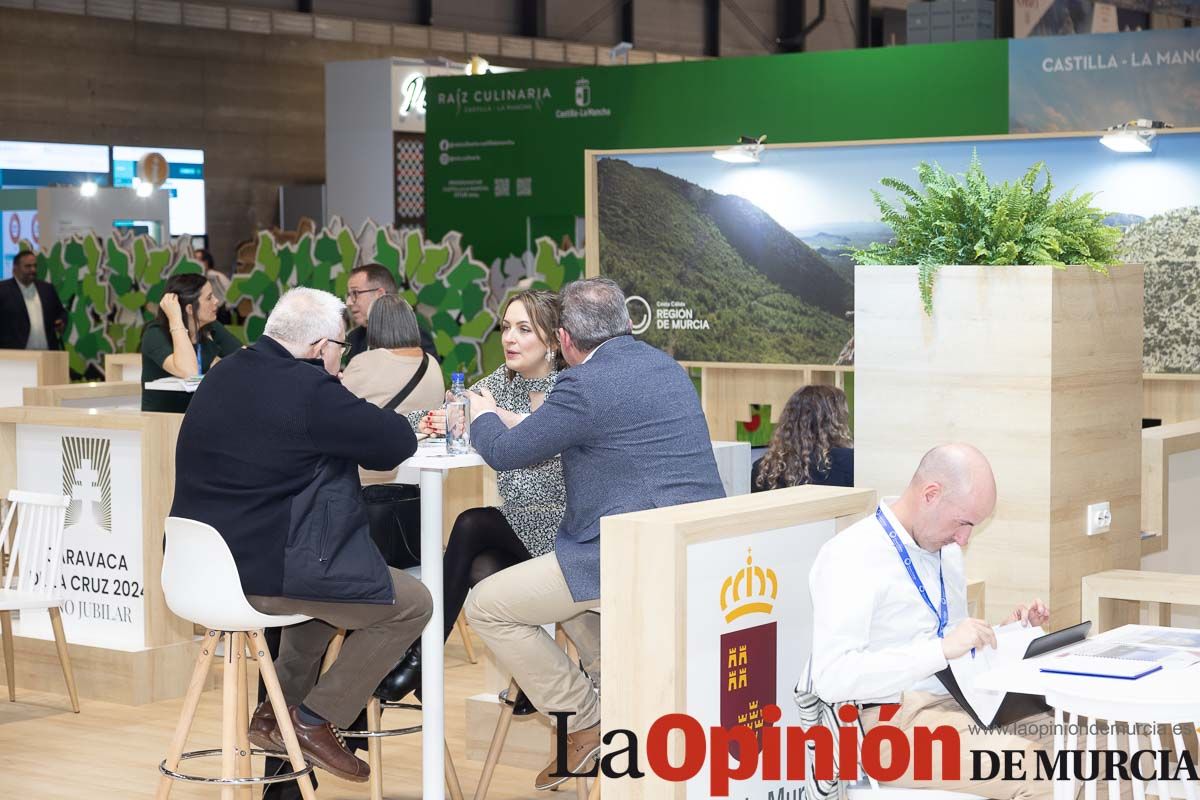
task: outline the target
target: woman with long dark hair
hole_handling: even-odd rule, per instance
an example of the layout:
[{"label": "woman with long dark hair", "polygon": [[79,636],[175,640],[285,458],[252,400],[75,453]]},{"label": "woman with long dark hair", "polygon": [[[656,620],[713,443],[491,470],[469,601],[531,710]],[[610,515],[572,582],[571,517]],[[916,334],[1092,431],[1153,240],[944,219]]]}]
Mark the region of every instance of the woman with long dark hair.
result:
[{"label": "woman with long dark hair", "polygon": [[[141,343],[143,384],[165,377],[189,378],[201,376],[221,358],[240,350],[241,343],[217,321],[218,301],[207,278],[201,274],[182,274],[169,277],[155,317],[144,329]],[[142,411],[185,413],[190,402],[191,393],[180,391],[156,391],[143,388]]]},{"label": "woman with long dark hair", "polygon": [[767,453],[752,467],[751,492],[756,492],[807,484],[853,486],[853,442],[849,427],[849,414],[846,394],[835,386],[811,385],[797,390],[789,400],[774,431]]}]

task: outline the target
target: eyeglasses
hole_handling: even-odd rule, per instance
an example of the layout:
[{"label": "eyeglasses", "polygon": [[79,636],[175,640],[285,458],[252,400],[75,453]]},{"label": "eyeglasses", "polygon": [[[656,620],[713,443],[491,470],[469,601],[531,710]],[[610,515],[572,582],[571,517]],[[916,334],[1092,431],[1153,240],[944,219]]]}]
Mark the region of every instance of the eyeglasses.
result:
[{"label": "eyeglasses", "polygon": [[[334,344],[339,346],[341,351],[341,356],[344,356],[351,346],[348,342],[328,338],[324,340],[326,344]],[[309,346],[315,346],[323,340],[318,340]]]},{"label": "eyeglasses", "polygon": [[370,288],[372,289],[357,290],[351,289],[347,291],[347,301],[354,304],[360,296],[374,292],[384,291],[383,287]]}]

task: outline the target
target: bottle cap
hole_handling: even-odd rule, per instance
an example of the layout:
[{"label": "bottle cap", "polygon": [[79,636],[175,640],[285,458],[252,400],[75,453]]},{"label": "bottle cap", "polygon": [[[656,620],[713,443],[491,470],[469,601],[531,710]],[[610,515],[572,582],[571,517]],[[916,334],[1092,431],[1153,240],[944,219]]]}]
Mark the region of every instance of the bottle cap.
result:
[{"label": "bottle cap", "polygon": [[451,377],[452,382],[457,381],[461,382],[465,380],[465,372],[452,372]]}]

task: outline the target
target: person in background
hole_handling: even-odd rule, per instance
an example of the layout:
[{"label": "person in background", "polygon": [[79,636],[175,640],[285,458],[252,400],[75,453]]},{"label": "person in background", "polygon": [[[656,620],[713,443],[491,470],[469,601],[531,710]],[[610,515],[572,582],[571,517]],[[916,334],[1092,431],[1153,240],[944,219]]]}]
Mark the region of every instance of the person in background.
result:
[{"label": "person in background", "polygon": [[231,282],[229,276],[216,269],[214,260],[210,252],[204,249],[195,250],[195,255],[205,267],[204,275],[208,280],[219,303],[217,314],[217,321],[227,326],[232,324],[232,313],[226,302],[226,298]]},{"label": "person in background", "polygon": [[[383,295],[372,305],[367,324],[367,351],[351,362],[342,375],[343,385],[354,394],[377,406],[403,414],[442,403],[446,385],[436,361],[420,349],[416,317],[410,306],[396,295]],[[363,501],[366,508],[372,538],[391,567],[404,569],[419,564],[420,511],[418,487],[394,483],[396,470],[381,472],[360,468]]]},{"label": "person in background", "polygon": [[[936,675],[952,661],[977,649],[996,646],[995,633],[986,621],[968,618],[963,550],[975,529],[991,515],[996,503],[996,484],[990,464],[978,449],[963,443],[936,447],[925,454],[901,497],[883,498],[876,511],[823,544],[809,574],[814,620],[810,689],[826,703],[858,703],[867,736],[880,722],[880,704],[901,704],[888,723],[903,732],[911,752],[915,730],[930,731],[947,724],[960,732],[962,781],[915,780],[913,759],[895,786],[963,792],[997,800],[1050,800],[1055,782],[1044,780],[972,780],[972,751],[1024,752],[1024,765],[1036,764],[1035,750],[1048,746],[1054,729],[1049,717],[1037,720],[1046,733],[1038,742],[1002,731],[979,731],[968,713],[948,694]],[[1041,599],[1015,608],[1004,624],[1019,621],[1035,627],[1048,621],[1049,611]],[[893,744],[884,744],[883,760]]]},{"label": "person in background", "polygon": [[[221,359],[238,351],[243,345],[216,320],[218,303],[208,279],[198,274],[174,275],[168,280],[155,319],[146,325],[141,341],[142,365],[141,379],[144,383],[167,377],[188,378],[203,375]],[[158,391],[143,388],[141,410],[180,413],[187,412],[193,393],[181,391]]]},{"label": "person in background", "polygon": [[[510,566],[550,553],[566,507],[561,458],[555,453],[537,464],[497,472],[497,488],[503,503],[498,507],[472,508],[461,513],[455,521],[444,557],[444,636],[449,638],[470,589],[486,578]],[[470,388],[495,400],[498,415],[510,427],[540,407],[551,393],[561,370],[565,367],[556,332],[561,322],[557,295],[547,291],[523,291],[510,296],[502,312],[501,332],[505,363]],[[419,641],[380,685],[376,695],[395,702],[420,685],[420,648]],[[408,415],[419,432],[439,436],[445,433],[445,411],[440,409]],[[347,376],[362,359],[352,361]]]},{"label": "person in background", "polygon": [[[540,712],[568,712],[564,764],[555,757],[534,780],[537,790],[552,788],[567,779],[551,775],[561,768],[577,771],[596,757],[600,747],[600,707],[592,684],[542,626],[561,621],[566,626],[596,617],[600,591],[600,521],[603,516],[725,497],[706,423],[695,388],[684,369],[669,355],[633,338],[625,298],[619,286],[607,278],[593,278],[568,284],[561,290],[560,350],[570,369],[563,370],[543,404],[511,429],[492,397],[470,393],[471,441],[478,454],[495,470],[514,470],[540,464],[561,453],[567,506],[556,536],[554,551],[502,570],[477,585],[464,606],[470,624]],[[585,662],[596,654],[568,628]]]},{"label": "person in background", "polygon": [[789,399],[775,428],[767,453],[753,465],[750,491],[757,492],[807,484],[851,487],[854,481],[853,442],[849,427],[849,412],[845,393],[836,387],[821,385],[810,385],[797,390]]},{"label": "person in background", "polygon": [[[354,394],[380,407],[387,405],[421,372],[419,379],[392,410],[404,414],[437,406],[445,399],[445,381],[436,361],[421,349],[419,329],[415,314],[409,304],[395,295],[384,295],[372,304],[366,327],[366,351],[351,361],[342,374],[343,385]],[[361,474],[364,485],[386,482],[394,478],[395,471],[381,473],[363,470]]]},{"label": "person in background", "polygon": [[[356,326],[348,335],[349,350],[348,362],[367,350],[367,324],[370,311],[374,302],[382,296],[397,294],[397,285],[390,271],[381,264],[366,264],[353,269],[348,280],[346,307],[350,314],[352,323]],[[419,329],[420,339],[420,348],[437,361],[438,357],[432,337],[425,329]]]},{"label": "person in background", "polygon": [[24,250],[15,255],[12,260],[12,278],[0,281],[0,349],[63,350],[61,338],[67,324],[67,313],[51,283],[36,279],[37,257],[33,251]]},{"label": "person in background", "polygon": [[[369,779],[370,767],[350,752],[337,730],[350,727],[382,677],[426,626],[432,612],[432,599],[422,583],[402,571],[388,568],[371,539],[360,500],[357,468],[391,469],[416,452],[416,439],[407,420],[352,395],[336,378],[344,346],[343,303],[330,293],[299,287],[284,294],[272,310],[260,339],[222,362],[201,384],[180,428],[176,453],[175,493],[171,514],[213,525],[227,543],[249,604],[263,614],[303,614],[313,619],[283,629],[276,668],[303,755],[317,766],[348,781],[361,782]],[[250,742],[263,749],[282,751],[277,720],[269,703],[257,708],[248,726]],[[335,664],[319,675],[326,648],[339,627],[350,632]]]}]

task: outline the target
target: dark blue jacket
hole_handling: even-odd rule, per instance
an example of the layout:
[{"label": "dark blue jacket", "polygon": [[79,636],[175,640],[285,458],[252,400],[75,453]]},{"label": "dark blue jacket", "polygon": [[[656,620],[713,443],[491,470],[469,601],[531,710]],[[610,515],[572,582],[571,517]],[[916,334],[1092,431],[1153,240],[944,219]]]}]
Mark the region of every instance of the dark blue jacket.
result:
[{"label": "dark blue jacket", "polygon": [[170,514],[205,522],[217,529],[231,548],[246,594],[335,602],[392,604],[395,598],[387,566],[369,534],[356,467],[391,469],[416,452],[416,439],[405,418],[354,396],[317,361],[298,360],[266,335],[251,346],[222,360],[205,376],[184,417],[177,445],[174,503]]}]

